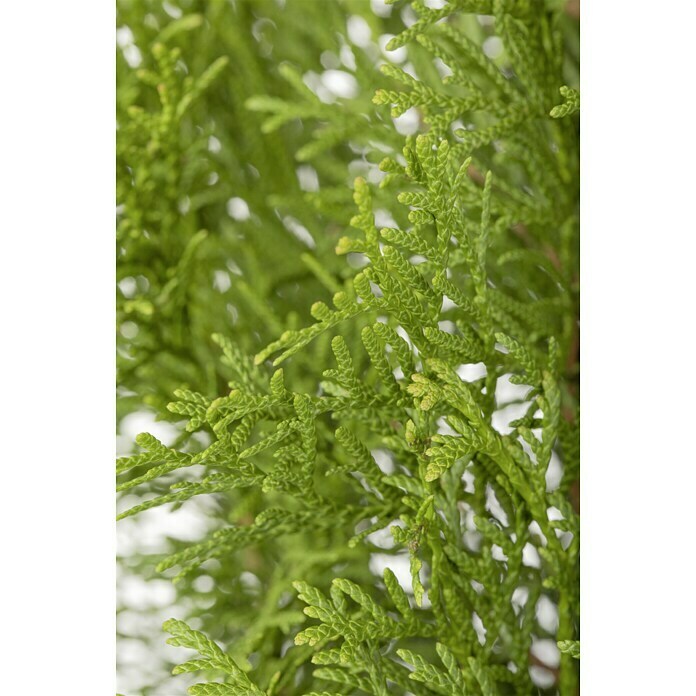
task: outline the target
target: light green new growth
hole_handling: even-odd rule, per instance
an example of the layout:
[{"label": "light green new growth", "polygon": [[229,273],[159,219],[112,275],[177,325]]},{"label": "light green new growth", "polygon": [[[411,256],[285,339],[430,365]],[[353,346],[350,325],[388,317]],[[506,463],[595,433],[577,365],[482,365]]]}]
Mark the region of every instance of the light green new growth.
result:
[{"label": "light green new growth", "polygon": [[[138,566],[173,578],[178,596],[164,627],[172,644],[198,653],[173,673],[199,673],[188,693],[284,696],[577,694],[579,647],[578,121],[577,23],[551,0],[461,0],[382,4],[358,0],[327,2],[257,0],[165,3],[119,1],[119,26],[131,28],[142,64],[129,66],[119,51],[118,137],[119,357],[120,417],[147,406],[177,426],[178,439],[169,447],[147,433],[137,437],[138,452],[118,460],[118,490],[129,495],[121,519],[164,505],[191,505],[197,497],[213,531],[192,543],[171,540],[169,553],[138,560]],[[550,639],[559,649],[557,662],[544,663],[537,655],[538,642]],[[184,693],[183,677],[169,677],[166,693]],[[199,578],[211,579],[212,590],[201,591]],[[402,134],[409,113],[412,132]]]}]

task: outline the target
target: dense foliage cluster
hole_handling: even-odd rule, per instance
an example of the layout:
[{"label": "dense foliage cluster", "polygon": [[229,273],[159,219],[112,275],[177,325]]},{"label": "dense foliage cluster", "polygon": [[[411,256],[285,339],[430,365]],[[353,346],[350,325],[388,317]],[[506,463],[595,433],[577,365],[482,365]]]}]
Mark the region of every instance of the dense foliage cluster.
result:
[{"label": "dense foliage cluster", "polygon": [[[118,3],[118,324],[119,417],[146,408],[177,425],[179,436],[171,447],[143,433],[133,454],[117,461],[123,518],[204,495],[212,533],[194,543],[170,542],[170,553],[138,562],[174,580],[178,596],[165,627],[172,643],[197,653],[173,672],[199,674],[190,694],[287,695],[575,694],[578,687],[579,628],[578,157],[578,25],[562,2],[552,0],[332,1],[306,0],[123,0]],[[165,693],[183,693],[184,677],[169,677]],[[203,593],[197,579],[213,580]]]}]

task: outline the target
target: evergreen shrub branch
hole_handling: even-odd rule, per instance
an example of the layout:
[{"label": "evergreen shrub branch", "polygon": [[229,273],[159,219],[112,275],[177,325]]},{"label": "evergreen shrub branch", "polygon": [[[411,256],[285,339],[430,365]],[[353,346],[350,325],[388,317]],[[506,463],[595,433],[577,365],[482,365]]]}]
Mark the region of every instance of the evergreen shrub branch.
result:
[{"label": "evergreen shrub branch", "polygon": [[[555,0],[455,0],[432,2],[221,0],[121,0],[118,4],[118,357],[119,419],[147,408],[177,428],[173,445],[141,433],[131,454],[117,460],[122,519],[199,502],[212,531],[193,543],[171,541],[167,554],[130,559],[130,566],[173,579],[177,595],[164,628],[172,645],[190,650],[190,660],[174,667],[174,675],[195,674],[191,694],[287,696],[577,694],[579,654],[578,109],[577,21]],[[160,693],[183,693],[185,677],[171,676]],[[200,578],[213,580],[202,593]]]}]

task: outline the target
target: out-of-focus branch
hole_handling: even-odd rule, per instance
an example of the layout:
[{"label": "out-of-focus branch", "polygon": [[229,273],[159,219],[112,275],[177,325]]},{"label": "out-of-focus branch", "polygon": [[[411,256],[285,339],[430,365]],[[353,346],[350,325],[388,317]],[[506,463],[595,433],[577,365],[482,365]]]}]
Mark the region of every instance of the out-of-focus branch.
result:
[{"label": "out-of-focus branch", "polygon": [[567,0],[565,7],[565,13],[574,19],[580,19],[580,0]]}]

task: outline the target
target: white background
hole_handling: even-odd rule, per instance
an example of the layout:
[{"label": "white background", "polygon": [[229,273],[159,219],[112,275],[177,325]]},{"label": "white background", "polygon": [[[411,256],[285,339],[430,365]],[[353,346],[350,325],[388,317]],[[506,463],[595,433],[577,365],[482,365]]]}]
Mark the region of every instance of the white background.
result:
[{"label": "white background", "polygon": [[[112,1],[76,0],[70,3],[32,1],[2,4],[0,52],[0,305],[2,316],[0,375],[1,442],[0,509],[1,687],[2,694],[114,694],[114,403],[114,10]],[[604,2],[585,0],[582,7],[582,684],[588,696],[622,694],[684,694],[693,689],[694,599],[694,497],[696,485],[692,405],[696,392],[693,361],[696,181],[693,94],[693,11],[687,3]]]}]

